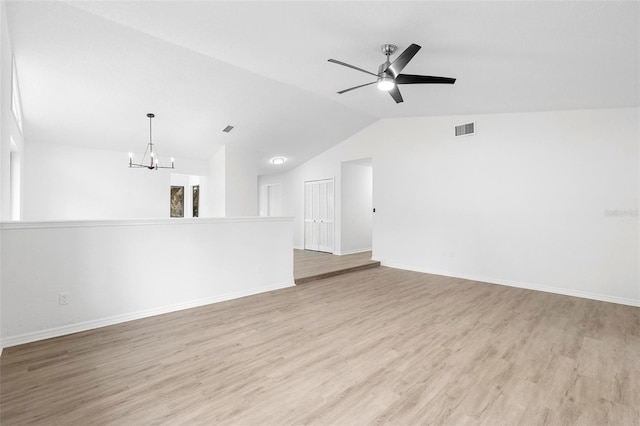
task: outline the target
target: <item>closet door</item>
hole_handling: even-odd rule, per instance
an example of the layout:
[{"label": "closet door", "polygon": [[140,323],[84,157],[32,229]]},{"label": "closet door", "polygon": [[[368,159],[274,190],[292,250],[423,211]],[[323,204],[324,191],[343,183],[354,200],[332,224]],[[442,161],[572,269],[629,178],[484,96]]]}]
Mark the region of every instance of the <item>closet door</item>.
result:
[{"label": "closet door", "polygon": [[304,215],[305,237],[304,249],[318,251],[333,252],[334,246],[334,183],[332,178],[327,180],[313,181],[305,182],[305,202]]},{"label": "closet door", "polygon": [[316,226],[316,222],[314,218],[314,205],[313,201],[314,195],[314,188],[317,190],[315,182],[305,182],[305,194],[304,223],[305,228],[304,237],[304,248],[308,250],[318,250],[318,242]]},{"label": "closet door", "polygon": [[319,245],[318,250],[325,252],[333,252],[334,246],[334,184],[333,180],[326,180],[318,182],[319,190],[319,214],[318,218],[319,226]]}]

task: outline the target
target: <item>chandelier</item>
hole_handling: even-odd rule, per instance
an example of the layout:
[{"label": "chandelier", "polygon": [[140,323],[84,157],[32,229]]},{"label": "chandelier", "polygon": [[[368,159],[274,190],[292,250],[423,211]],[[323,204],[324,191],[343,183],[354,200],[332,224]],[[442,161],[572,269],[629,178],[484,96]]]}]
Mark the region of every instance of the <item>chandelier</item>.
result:
[{"label": "chandelier", "polygon": [[[133,153],[129,153],[129,168],[147,168],[151,170],[157,170],[162,168],[169,169],[174,169],[175,167],[174,158],[171,158],[171,166],[162,166],[160,162],[157,150],[152,142],[152,119],[156,116],[152,113],[148,113],[147,116],[149,119],[149,142],[141,159],[139,163],[135,163],[133,160]],[[145,161],[148,153],[149,157],[148,161]]]}]

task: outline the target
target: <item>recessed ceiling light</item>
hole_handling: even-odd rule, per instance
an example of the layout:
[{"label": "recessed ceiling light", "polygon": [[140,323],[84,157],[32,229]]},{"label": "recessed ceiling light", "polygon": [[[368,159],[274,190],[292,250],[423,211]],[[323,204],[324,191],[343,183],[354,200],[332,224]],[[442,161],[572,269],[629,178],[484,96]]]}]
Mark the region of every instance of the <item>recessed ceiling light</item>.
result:
[{"label": "recessed ceiling light", "polygon": [[276,158],[272,158],[271,161],[274,165],[281,165],[287,160],[283,157],[274,157]]}]

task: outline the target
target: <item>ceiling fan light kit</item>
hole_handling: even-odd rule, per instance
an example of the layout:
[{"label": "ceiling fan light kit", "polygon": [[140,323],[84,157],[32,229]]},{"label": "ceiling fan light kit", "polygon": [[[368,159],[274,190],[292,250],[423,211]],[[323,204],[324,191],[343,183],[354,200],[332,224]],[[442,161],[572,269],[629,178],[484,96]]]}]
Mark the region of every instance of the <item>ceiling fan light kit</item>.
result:
[{"label": "ceiling fan light kit", "polygon": [[377,86],[379,90],[386,91],[390,91],[395,85],[395,83],[393,79],[389,77],[385,76],[381,77],[379,77],[377,81]]},{"label": "ceiling fan light kit", "polygon": [[[148,113],[147,116],[149,119],[149,142],[139,163],[134,163],[133,157],[133,153],[129,153],[129,168],[146,168],[150,170],[167,169],[175,169],[175,162],[174,158],[171,158],[171,166],[162,166],[158,157],[156,148],[152,141],[152,119],[156,116],[152,113]],[[149,159],[146,163],[147,152],[149,155]]]},{"label": "ceiling fan light kit", "polygon": [[408,63],[422,47],[416,44],[412,44],[406,49],[392,62],[390,62],[390,56],[396,52],[397,46],[390,44],[383,44],[381,47],[382,52],[386,57],[386,61],[379,66],[377,75],[363,69],[347,63],[333,59],[327,61],[354,69],[377,77],[376,81],[353,87],[337,92],[339,94],[343,94],[352,90],[376,83],[378,88],[389,93],[396,103],[402,103],[403,99],[397,85],[402,84],[455,84],[456,78],[419,75],[401,74],[401,72]]}]

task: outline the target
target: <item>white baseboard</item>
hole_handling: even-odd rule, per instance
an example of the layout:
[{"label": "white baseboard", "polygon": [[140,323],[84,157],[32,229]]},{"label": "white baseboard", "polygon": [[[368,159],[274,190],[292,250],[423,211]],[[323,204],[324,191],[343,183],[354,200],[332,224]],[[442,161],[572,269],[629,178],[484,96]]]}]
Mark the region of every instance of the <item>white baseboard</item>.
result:
[{"label": "white baseboard", "polygon": [[340,253],[334,253],[337,255],[346,255],[360,253],[370,251],[372,251],[372,249],[370,246],[369,248],[365,248],[349,250],[345,250],[338,252]]},{"label": "white baseboard", "polygon": [[4,347],[9,347],[32,342],[84,331],[163,314],[234,299],[252,295],[295,286],[293,282],[281,283],[230,293],[164,306],[103,318],[38,331],[4,338],[1,343],[0,350]]},{"label": "white baseboard", "polygon": [[583,298],[631,306],[640,307],[640,300],[607,295],[563,288],[527,283],[511,280],[455,273],[448,271],[438,270],[434,270],[395,263],[393,262],[381,262],[381,266],[385,266],[393,268],[444,276],[458,278],[486,283],[502,285],[563,295]]}]

